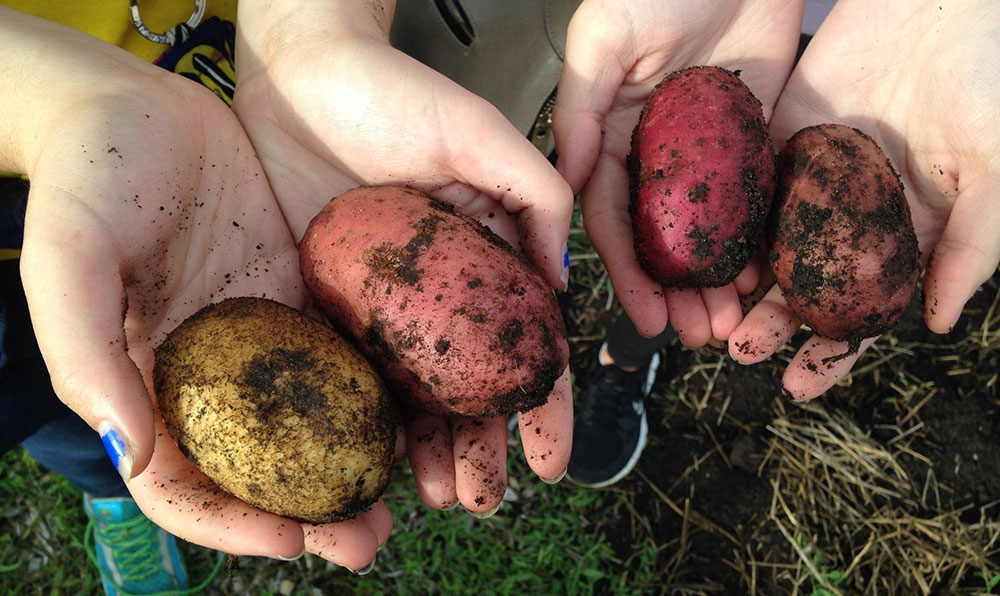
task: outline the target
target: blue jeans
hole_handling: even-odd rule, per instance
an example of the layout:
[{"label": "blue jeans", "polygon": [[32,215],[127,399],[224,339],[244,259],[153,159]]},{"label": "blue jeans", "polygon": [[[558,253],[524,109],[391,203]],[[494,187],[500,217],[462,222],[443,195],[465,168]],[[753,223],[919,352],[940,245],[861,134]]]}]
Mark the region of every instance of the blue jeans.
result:
[{"label": "blue jeans", "polygon": [[95,497],[127,496],[128,491],[106,453],[98,434],[59,400],[55,393],[35,340],[21,284],[16,260],[0,261],[0,453],[20,443],[37,461],[50,470],[66,477],[73,486]]},{"label": "blue jeans", "polygon": [[96,498],[130,496],[127,488],[109,458],[97,433],[74,413],[63,418],[47,423],[37,432],[21,443],[31,456],[48,469],[64,476],[74,487]]}]

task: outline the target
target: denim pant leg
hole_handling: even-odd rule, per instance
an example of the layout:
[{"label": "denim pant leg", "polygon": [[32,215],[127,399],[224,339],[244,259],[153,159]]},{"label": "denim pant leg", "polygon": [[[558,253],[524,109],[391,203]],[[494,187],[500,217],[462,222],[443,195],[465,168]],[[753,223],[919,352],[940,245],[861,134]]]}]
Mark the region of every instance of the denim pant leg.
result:
[{"label": "denim pant leg", "polygon": [[72,485],[91,496],[100,498],[130,496],[122,479],[111,462],[97,433],[74,413],[63,418],[47,423],[36,433],[21,443],[31,456],[48,469],[64,476]]},{"label": "denim pant leg", "polygon": [[[35,339],[16,260],[2,260],[0,264],[0,453],[20,443],[34,458],[51,471],[63,475],[77,488],[96,497],[125,496],[129,492],[108,457],[98,434],[60,401],[56,395]],[[0,199],[5,199],[1,191]]]}]

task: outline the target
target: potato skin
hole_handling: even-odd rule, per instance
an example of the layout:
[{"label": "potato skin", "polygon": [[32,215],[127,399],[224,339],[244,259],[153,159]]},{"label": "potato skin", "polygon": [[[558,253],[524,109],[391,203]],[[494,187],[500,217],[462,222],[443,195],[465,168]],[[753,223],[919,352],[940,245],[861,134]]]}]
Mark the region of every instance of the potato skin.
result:
[{"label": "potato skin", "polygon": [[920,266],[919,248],[900,178],[876,142],[858,129],[841,125],[825,124],[804,129],[792,136],[779,155],[776,201],[768,231],[771,264],[785,299],[794,312],[820,336],[850,342],[853,352],[863,338],[878,336],[895,325],[907,309],[916,287]]},{"label": "potato skin", "polygon": [[569,361],[564,323],[552,290],[538,273],[509,244],[486,227],[422,193],[401,187],[369,187],[351,190],[333,199],[311,222],[300,245],[300,265],[306,285],[336,326],[355,338],[397,395],[427,412],[468,416],[490,416],[528,410],[544,403]]},{"label": "potato skin", "polygon": [[263,298],[231,298],[201,309],[178,326],[155,351],[154,388],[162,419],[180,449],[198,468],[231,494],[261,509],[304,522],[323,523],[352,518],[377,500],[388,484],[393,459],[396,430],[396,410],[383,383],[360,353],[330,328],[282,304]]},{"label": "potato skin", "polygon": [[629,172],[630,204],[637,260],[648,276],[666,287],[718,287],[728,284],[745,268],[762,239],[774,191],[774,152],[760,103],[736,73],[718,67],[698,66],[668,74],[657,86],[647,100],[633,134],[627,164]]}]

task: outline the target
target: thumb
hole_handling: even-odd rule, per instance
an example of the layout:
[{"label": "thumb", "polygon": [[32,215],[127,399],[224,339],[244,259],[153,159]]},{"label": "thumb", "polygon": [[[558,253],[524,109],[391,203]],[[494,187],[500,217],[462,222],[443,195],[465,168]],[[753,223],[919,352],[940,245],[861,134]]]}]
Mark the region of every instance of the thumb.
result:
[{"label": "thumb", "polygon": [[573,196],[567,184],[543,155],[489,103],[468,93],[464,105],[472,116],[466,121],[477,129],[475,136],[468,136],[472,140],[450,148],[449,160],[461,178],[486,195],[500,202],[508,213],[516,214],[521,249],[553,288],[565,289],[568,282],[568,264],[567,243],[570,221],[573,210]]},{"label": "thumb", "polygon": [[150,460],[154,437],[153,410],[142,376],[128,355],[124,330],[125,295],[113,236],[92,210],[65,190],[33,183],[30,190],[21,263],[21,276],[38,345],[49,371],[54,390],[63,402],[100,433],[111,460],[124,479],[128,480],[142,471]]},{"label": "thumb", "polygon": [[962,192],[954,205],[942,235],[934,249],[928,265],[923,285],[925,297],[924,316],[926,323],[931,330],[938,333],[948,333],[957,322],[966,303],[980,286],[994,274],[1000,261],[1000,235],[996,234],[1000,226],[1000,211],[990,204],[994,199],[989,184],[973,185]]},{"label": "thumb", "polygon": [[558,90],[553,110],[552,123],[558,157],[557,168],[576,194],[581,191],[596,164],[601,147],[604,119],[611,108],[616,94],[632,64],[628,57],[619,55],[622,49],[632,47],[623,40],[629,29],[611,26],[608,22],[612,15],[599,14],[594,4],[583,3],[573,17],[568,28],[564,63],[558,86]]}]

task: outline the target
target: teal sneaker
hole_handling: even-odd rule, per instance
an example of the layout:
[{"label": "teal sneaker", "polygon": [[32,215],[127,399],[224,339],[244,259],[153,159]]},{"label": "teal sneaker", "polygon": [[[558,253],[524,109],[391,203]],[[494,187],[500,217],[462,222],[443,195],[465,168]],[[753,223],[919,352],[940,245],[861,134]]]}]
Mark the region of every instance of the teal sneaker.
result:
[{"label": "teal sneaker", "polygon": [[108,596],[148,595],[188,591],[188,578],[184,563],[178,550],[176,538],[159,527],[147,518],[131,498],[94,498],[84,494],[84,508],[90,520],[88,531],[93,529],[94,549],[91,558],[100,570],[105,591]]}]

